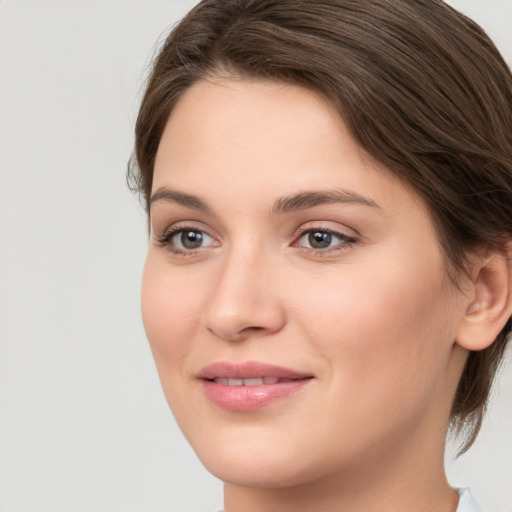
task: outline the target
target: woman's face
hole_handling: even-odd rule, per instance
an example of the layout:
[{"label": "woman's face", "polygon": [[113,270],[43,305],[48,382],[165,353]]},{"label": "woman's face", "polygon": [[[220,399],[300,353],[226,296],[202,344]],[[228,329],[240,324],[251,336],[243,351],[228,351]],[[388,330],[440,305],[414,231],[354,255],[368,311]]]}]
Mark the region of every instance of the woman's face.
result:
[{"label": "woman's face", "polygon": [[143,319],[165,394],[181,429],[205,465],[222,480],[245,485],[293,485],[315,480],[337,472],[350,471],[363,461],[369,464],[442,446],[451,403],[462,364],[454,342],[465,305],[449,280],[432,221],[422,201],[358,147],[334,109],[312,91],[288,85],[227,79],[197,83],[181,98],[168,121],[156,158],[151,209],[151,240],[144,272],[142,296]]}]

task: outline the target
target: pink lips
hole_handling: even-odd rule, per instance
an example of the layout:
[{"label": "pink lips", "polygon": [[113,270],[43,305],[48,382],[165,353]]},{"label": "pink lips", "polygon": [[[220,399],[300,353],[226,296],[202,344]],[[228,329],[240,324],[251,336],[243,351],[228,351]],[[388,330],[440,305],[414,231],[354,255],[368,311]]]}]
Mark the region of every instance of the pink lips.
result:
[{"label": "pink lips", "polygon": [[240,364],[234,364],[226,362],[218,362],[203,368],[198,376],[202,381],[206,396],[216,405],[221,408],[230,411],[248,412],[260,409],[279,399],[283,398],[299,391],[312,380],[313,376],[282,367],[256,362],[248,362]]}]

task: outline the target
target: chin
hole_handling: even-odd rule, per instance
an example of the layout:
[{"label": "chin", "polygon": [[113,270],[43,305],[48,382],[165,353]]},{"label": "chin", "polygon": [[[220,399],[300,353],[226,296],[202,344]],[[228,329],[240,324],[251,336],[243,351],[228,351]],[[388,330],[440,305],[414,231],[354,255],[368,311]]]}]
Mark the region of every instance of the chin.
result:
[{"label": "chin", "polygon": [[209,472],[224,482],[245,487],[273,488],[292,487],[314,481],[324,476],[327,468],[325,455],[320,452],[316,443],[310,443],[295,437],[288,430],[284,433],[260,426],[246,424],[224,430],[220,429],[207,436],[200,432],[196,432],[196,436],[190,435],[188,439],[200,460]]},{"label": "chin", "polygon": [[200,458],[206,469],[216,477],[224,482],[244,487],[273,488],[293,487],[317,479],[321,475],[314,475],[314,471],[301,467],[296,459],[292,460],[284,459],[276,453],[264,455],[255,458],[251,455],[223,453],[213,460],[204,456]]}]

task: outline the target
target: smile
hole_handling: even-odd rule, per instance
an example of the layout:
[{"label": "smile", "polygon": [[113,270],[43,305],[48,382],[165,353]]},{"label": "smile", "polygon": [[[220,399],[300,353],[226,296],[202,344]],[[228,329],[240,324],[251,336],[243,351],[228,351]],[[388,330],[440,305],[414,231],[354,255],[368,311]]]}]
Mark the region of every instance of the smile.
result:
[{"label": "smile", "polygon": [[313,375],[300,372],[287,368],[270,365],[265,363],[251,362],[236,364],[225,362],[218,362],[203,368],[198,377],[202,383],[204,393],[211,403],[224,410],[235,412],[246,412],[255,411],[268,406],[276,401],[284,399],[303,389],[314,379]]},{"label": "smile", "polygon": [[272,377],[264,376],[266,377],[252,378],[243,379],[231,378],[216,378],[212,381],[221,384],[231,386],[250,386],[271,385],[284,382],[290,382],[299,379],[282,378],[276,377]]}]

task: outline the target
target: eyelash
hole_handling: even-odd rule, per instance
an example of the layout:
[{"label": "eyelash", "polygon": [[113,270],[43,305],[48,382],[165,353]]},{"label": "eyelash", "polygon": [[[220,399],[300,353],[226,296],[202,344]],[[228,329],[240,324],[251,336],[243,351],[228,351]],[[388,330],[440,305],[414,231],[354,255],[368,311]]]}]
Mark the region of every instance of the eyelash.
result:
[{"label": "eyelash", "polygon": [[172,243],[173,238],[179,234],[190,232],[199,233],[213,239],[215,239],[204,230],[194,227],[185,227],[177,226],[177,227],[169,229],[160,236],[155,236],[154,239],[158,247],[166,248],[172,253],[181,256],[191,256],[197,254],[198,250],[205,249],[204,247],[193,249],[184,250],[177,247]]},{"label": "eyelash", "polygon": [[[296,247],[308,254],[319,256],[328,256],[335,252],[346,250],[353,246],[358,241],[357,237],[351,236],[341,232],[325,228],[305,228],[300,230],[299,234],[295,238],[292,247]],[[199,247],[195,249],[184,250],[177,247],[171,242],[176,235],[188,232],[199,233],[213,239],[215,239],[204,230],[194,227],[185,227],[177,226],[166,231],[160,236],[154,236],[154,240],[159,247],[166,248],[172,253],[181,256],[191,256],[195,255],[202,249],[207,249],[210,247]],[[305,247],[298,244],[305,236],[318,233],[330,235],[339,239],[340,241],[332,247],[324,248]]]},{"label": "eyelash", "polygon": [[[355,236],[351,236],[341,232],[325,228],[304,228],[299,233],[292,245],[299,248],[309,254],[317,256],[329,256],[333,253],[346,250],[352,247],[358,240]],[[298,245],[299,241],[303,239],[303,238],[312,234],[318,234],[318,233],[330,235],[339,239],[338,243],[331,247],[325,248],[318,248],[306,247]]]}]

